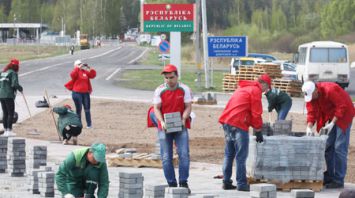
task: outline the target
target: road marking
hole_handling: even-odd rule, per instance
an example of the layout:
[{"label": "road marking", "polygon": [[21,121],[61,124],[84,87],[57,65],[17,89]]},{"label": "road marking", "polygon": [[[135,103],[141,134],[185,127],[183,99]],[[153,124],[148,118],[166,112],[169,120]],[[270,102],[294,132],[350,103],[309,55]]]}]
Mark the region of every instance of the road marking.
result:
[{"label": "road marking", "polygon": [[[31,71],[24,73],[20,74],[19,77],[27,76],[28,75],[38,72],[50,69],[51,68],[59,66],[65,64],[71,63],[73,61],[68,61],[66,62],[60,63],[44,67]],[[123,47],[121,45],[119,48],[113,49],[101,54],[88,58],[81,59],[84,60],[95,58],[106,55],[107,54],[120,49]]]},{"label": "road marking", "polygon": [[38,69],[34,70],[29,72],[23,73],[19,75],[20,77],[24,76],[37,72],[46,70],[60,65],[71,63],[71,61],[67,61],[69,62],[59,63],[54,65],[48,66]]},{"label": "road marking", "polygon": [[146,52],[147,50],[148,52],[149,48],[146,48],[140,55],[128,63],[128,64],[132,64],[133,63],[139,59],[143,57],[143,56]]},{"label": "road marking", "polygon": [[109,80],[117,73],[121,70],[121,68],[117,68],[114,72],[105,79],[106,80],[108,81]]},{"label": "road marking", "polygon": [[115,49],[110,50],[102,54],[97,55],[89,58],[83,59],[83,60],[96,58],[99,57],[103,56],[112,52],[118,50],[122,48],[122,46],[119,47]]}]

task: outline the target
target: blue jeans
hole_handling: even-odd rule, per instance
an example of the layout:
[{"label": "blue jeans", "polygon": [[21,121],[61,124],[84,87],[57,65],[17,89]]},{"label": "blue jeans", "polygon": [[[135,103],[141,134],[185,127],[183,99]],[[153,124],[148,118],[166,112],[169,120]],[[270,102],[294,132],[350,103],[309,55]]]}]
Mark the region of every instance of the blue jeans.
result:
[{"label": "blue jeans", "polygon": [[290,109],[291,109],[292,103],[291,101],[289,104],[282,105],[280,110],[278,112],[278,120],[285,120]]},{"label": "blue jeans", "polygon": [[80,119],[81,119],[81,116],[82,106],[84,106],[85,118],[86,118],[87,126],[90,127],[92,126],[92,124],[90,110],[90,94],[88,93],[80,93],[72,91],[72,97],[75,104],[76,112]]},{"label": "blue jeans", "polygon": [[344,179],[346,175],[348,150],[350,134],[350,130],[352,125],[351,123],[343,134],[343,130],[336,125],[333,128],[328,135],[328,138],[326,143],[325,158],[327,166],[327,170],[324,175],[324,182],[335,182],[339,184],[344,184]]},{"label": "blue jeans", "polygon": [[238,189],[244,188],[248,185],[246,177],[246,160],[248,156],[249,144],[249,136],[248,132],[238,128],[231,126],[227,124],[224,124],[223,127],[225,135],[225,149],[223,169],[224,180],[222,181],[225,183],[231,183],[231,178],[234,158],[236,161],[236,178]]},{"label": "blue jeans", "polygon": [[174,139],[176,144],[179,161],[179,183],[184,183],[188,181],[190,164],[189,145],[189,138],[187,129],[183,128],[182,132],[166,133],[163,131],[158,131],[158,134],[160,142],[161,152],[161,156],[164,174],[168,184],[170,185],[177,184],[177,180],[176,180],[173,162],[173,145]]}]

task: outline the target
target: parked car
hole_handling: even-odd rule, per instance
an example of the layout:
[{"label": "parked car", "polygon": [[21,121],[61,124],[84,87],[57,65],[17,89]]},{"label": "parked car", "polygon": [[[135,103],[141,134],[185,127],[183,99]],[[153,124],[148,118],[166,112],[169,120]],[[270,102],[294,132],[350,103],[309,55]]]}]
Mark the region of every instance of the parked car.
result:
[{"label": "parked car", "polygon": [[249,53],[247,57],[258,58],[263,59],[268,62],[270,62],[278,60],[277,58],[271,55],[266,54],[254,53]]},{"label": "parked car", "polygon": [[264,59],[248,57],[241,57],[239,58],[233,58],[231,59],[231,63],[230,68],[231,74],[236,75],[238,70],[239,70],[239,66],[249,66],[251,67],[258,63],[262,63],[267,62]]},{"label": "parked car", "polygon": [[291,62],[285,62],[281,64],[280,67],[282,71],[282,75],[284,79],[294,80],[298,80],[297,79],[296,64],[295,64]]}]

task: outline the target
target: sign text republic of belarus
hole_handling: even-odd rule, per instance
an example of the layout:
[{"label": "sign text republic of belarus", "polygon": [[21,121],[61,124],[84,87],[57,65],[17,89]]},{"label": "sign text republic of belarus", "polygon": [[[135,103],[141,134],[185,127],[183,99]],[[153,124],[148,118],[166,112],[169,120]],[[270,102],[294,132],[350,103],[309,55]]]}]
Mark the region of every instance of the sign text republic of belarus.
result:
[{"label": "sign text republic of belarus", "polygon": [[235,36],[229,37],[225,36],[221,36],[219,37],[208,37],[208,56],[211,57],[236,57],[247,56],[248,51],[247,46],[247,37],[245,36]]},{"label": "sign text republic of belarus", "polygon": [[143,10],[142,14],[143,24],[143,31],[146,32],[193,32],[194,30],[195,8],[195,4],[143,4]]}]

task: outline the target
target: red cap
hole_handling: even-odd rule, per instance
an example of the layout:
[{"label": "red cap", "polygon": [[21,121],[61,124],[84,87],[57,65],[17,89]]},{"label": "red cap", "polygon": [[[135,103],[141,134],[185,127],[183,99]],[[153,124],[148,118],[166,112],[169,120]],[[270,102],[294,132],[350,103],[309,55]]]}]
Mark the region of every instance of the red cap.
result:
[{"label": "red cap", "polygon": [[268,84],[270,89],[271,89],[271,79],[268,74],[264,74],[260,76],[259,79],[260,80],[261,80],[267,83]]},{"label": "red cap", "polygon": [[162,74],[166,73],[177,72],[177,70],[176,66],[172,65],[173,64],[169,64],[167,65],[162,69],[164,70],[160,73]]},{"label": "red cap", "polygon": [[19,60],[15,58],[12,58],[10,62],[12,65],[19,65]]},{"label": "red cap", "polygon": [[69,109],[72,109],[70,105],[69,104],[66,104],[63,106]]}]

